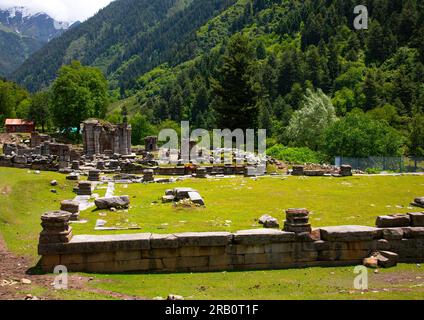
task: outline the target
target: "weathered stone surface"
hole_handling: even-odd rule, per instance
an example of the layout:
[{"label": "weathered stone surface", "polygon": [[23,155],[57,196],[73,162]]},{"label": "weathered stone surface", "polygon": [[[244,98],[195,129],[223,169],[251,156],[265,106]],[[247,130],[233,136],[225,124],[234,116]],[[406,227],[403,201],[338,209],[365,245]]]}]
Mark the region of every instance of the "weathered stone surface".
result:
[{"label": "weathered stone surface", "polygon": [[286,210],[286,220],[284,226],[284,231],[289,232],[293,232],[297,234],[310,233],[312,232],[312,228],[309,222],[309,211],[306,209],[295,209],[294,208]]},{"label": "weathered stone surface", "polygon": [[378,261],[378,265],[383,268],[388,268],[393,267],[397,265],[399,261],[399,255],[395,253],[387,251],[382,251],[376,254],[376,257]]},{"label": "weathered stone surface", "polygon": [[361,261],[365,258],[366,258],[369,253],[369,250],[326,250],[324,251],[318,251],[318,260],[321,261]]},{"label": "weathered stone surface", "polygon": [[413,205],[419,207],[424,208],[424,197],[418,197],[420,198],[416,198],[412,204]]},{"label": "weathered stone surface", "polygon": [[373,256],[366,258],[363,261],[363,265],[368,268],[378,268],[378,261],[377,257]]},{"label": "weathered stone surface", "polygon": [[188,196],[191,201],[196,204],[201,206],[205,206],[205,203],[203,199],[198,192],[188,192]]},{"label": "weathered stone surface", "polygon": [[414,227],[424,227],[424,212],[417,212],[415,213],[408,213],[411,219],[411,226]]},{"label": "weathered stone surface", "polygon": [[69,212],[61,211],[54,211],[52,212],[48,212],[44,214],[41,216],[41,220],[44,222],[57,222],[61,223],[64,222],[68,222],[70,218],[71,214]]},{"label": "weathered stone surface", "polygon": [[382,234],[384,239],[389,240],[401,240],[403,237],[404,233],[402,228],[385,228],[387,229],[382,229]]},{"label": "weathered stone surface", "polygon": [[376,237],[378,233],[378,229],[376,228],[364,226],[336,226],[332,227],[328,227],[320,228],[321,232],[321,237],[323,240],[330,241],[367,241],[372,240]]},{"label": "weathered stone surface", "polygon": [[56,244],[39,246],[39,254],[42,255],[83,253],[102,252],[128,251],[141,250],[150,250],[150,239],[152,235],[151,233],[145,233],[143,234],[134,234],[112,235],[104,235],[100,236],[88,235],[78,235],[72,238],[70,242],[66,244]]},{"label": "weathered stone surface", "polygon": [[264,244],[284,242],[291,242],[295,240],[295,233],[286,232],[272,229],[255,229],[251,230],[247,230],[236,232],[234,235],[234,242],[240,244],[245,244],[249,245],[254,244]]},{"label": "weathered stone surface", "polygon": [[173,191],[175,198],[176,201],[181,201],[179,200],[188,199],[189,197],[189,192],[197,192],[197,191],[191,188],[175,188]]},{"label": "weathered stone surface", "polygon": [[379,250],[389,250],[390,248],[390,242],[388,240],[384,239],[381,239],[377,241],[377,245],[376,249]]},{"label": "weathered stone surface", "polygon": [[271,216],[267,215],[263,215],[261,218],[260,216],[259,223],[262,225],[266,228],[277,228],[277,230],[280,226],[279,223],[277,219]]},{"label": "weathered stone surface", "polygon": [[115,208],[117,209],[128,208],[129,204],[130,204],[130,200],[129,196],[116,196],[114,197],[109,197],[99,198],[95,200],[95,204],[97,208],[101,210],[106,209]]},{"label": "weathered stone surface", "polygon": [[173,234],[178,240],[179,247],[188,246],[225,246],[231,242],[233,235],[227,232],[208,232],[198,233],[192,232],[194,233],[185,233]]},{"label": "weathered stone surface", "polygon": [[397,214],[399,215],[393,215],[379,216],[377,219],[376,223],[377,227],[382,228],[386,228],[405,227],[410,226],[410,219],[409,215]]},{"label": "weathered stone surface", "polygon": [[178,248],[178,238],[174,235],[164,235],[152,234],[150,241],[151,248],[155,249],[168,248]]},{"label": "weathered stone surface", "polygon": [[162,203],[172,203],[175,199],[176,198],[172,195],[166,195],[162,197]]},{"label": "weathered stone surface", "polygon": [[91,196],[92,194],[92,186],[91,182],[87,181],[80,181],[78,184],[78,189],[77,194],[80,195],[87,195]]},{"label": "weathered stone surface", "polygon": [[424,227],[410,227],[406,228],[403,228],[404,236],[404,237],[408,239],[419,238],[424,238]]}]

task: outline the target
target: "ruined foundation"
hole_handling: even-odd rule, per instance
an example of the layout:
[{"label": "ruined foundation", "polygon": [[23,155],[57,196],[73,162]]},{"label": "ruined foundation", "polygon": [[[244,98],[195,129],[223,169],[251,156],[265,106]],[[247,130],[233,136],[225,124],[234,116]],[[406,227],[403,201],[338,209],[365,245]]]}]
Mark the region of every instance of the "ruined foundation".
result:
[{"label": "ruined foundation", "polygon": [[[401,262],[412,262],[416,263],[424,261],[424,227],[380,228],[361,226],[338,226],[314,229],[310,237],[304,237],[302,233],[280,231],[275,229],[260,229],[241,231],[235,233],[221,232],[188,233],[161,235],[151,233],[97,236],[93,235],[79,235],[72,238],[69,243],[52,243],[40,242],[39,253],[42,257],[41,262],[42,269],[50,273],[56,265],[65,265],[69,271],[80,272],[112,273],[133,272],[196,272],[242,270],[258,270],[296,268],[322,266],[342,266],[362,264],[363,260],[377,250],[390,251],[398,254]],[[424,214],[419,212],[421,220]]]}]

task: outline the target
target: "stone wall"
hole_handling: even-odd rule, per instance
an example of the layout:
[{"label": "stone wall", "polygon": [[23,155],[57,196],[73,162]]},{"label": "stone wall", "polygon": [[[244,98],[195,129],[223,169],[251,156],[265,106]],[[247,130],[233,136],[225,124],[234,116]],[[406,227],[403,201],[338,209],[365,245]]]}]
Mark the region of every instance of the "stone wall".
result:
[{"label": "stone wall", "polygon": [[56,265],[65,265],[69,271],[77,271],[102,273],[139,272],[203,272],[208,271],[280,269],[319,266],[361,265],[363,260],[376,250],[389,250],[398,254],[401,262],[424,262],[424,227],[384,228],[378,228],[359,226],[341,226],[316,229],[307,237],[295,233],[269,229],[260,229],[241,231],[234,233],[221,232],[189,233],[162,235],[148,233],[140,234],[112,235],[97,236],[93,235],[84,235],[74,236],[68,243],[39,243],[39,253],[42,257],[40,263],[44,271],[51,272]]}]

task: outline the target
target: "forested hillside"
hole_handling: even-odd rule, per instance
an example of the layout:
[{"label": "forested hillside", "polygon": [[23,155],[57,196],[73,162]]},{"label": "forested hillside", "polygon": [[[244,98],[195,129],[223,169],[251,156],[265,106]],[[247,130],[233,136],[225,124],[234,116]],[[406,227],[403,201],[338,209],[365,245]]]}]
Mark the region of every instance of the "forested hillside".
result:
[{"label": "forested hillside", "polygon": [[42,42],[30,37],[20,35],[5,27],[4,28],[0,23],[0,76],[5,76],[13,71],[27,58],[34,52],[41,48],[43,44]]},{"label": "forested hillside", "polygon": [[58,36],[64,32],[69,27],[68,23],[59,22],[44,13],[33,13],[25,7],[20,7],[4,8],[4,4],[0,2],[0,76],[4,76],[8,75],[15,70],[31,55],[53,38]]},{"label": "forested hillside", "polygon": [[132,87],[136,77],[162,63],[167,62],[175,65],[195,56],[194,47],[190,45],[194,31],[231,4],[235,0],[163,0],[159,1],[139,0],[119,0],[114,2],[84,23],[51,42],[31,58],[15,73],[14,78],[20,83],[33,92],[47,86],[55,77],[58,70],[63,64],[67,64],[73,60],[80,60],[83,64],[99,67],[108,77],[113,88],[122,88],[123,93],[127,87]]},{"label": "forested hillside", "polygon": [[[148,134],[164,126],[175,126],[180,120],[190,120],[192,126],[207,128],[267,128],[271,143],[303,148],[328,155],[362,156],[377,155],[424,155],[424,2],[416,0],[384,0],[364,1],[369,13],[369,30],[356,30],[353,25],[356,1],[350,0],[233,0],[151,1],[118,0],[85,23],[55,40],[26,62],[15,75],[18,81],[32,91],[47,86],[54,78],[60,66],[76,59],[87,65],[99,67],[107,77],[114,99],[121,98],[109,108],[109,120],[120,121],[122,112],[131,114],[133,126],[139,126],[138,135]],[[276,145],[275,154],[279,153],[283,147]]]},{"label": "forested hillside", "polygon": [[[374,137],[377,144],[387,145],[387,148],[359,149],[352,153],[357,156],[401,152],[399,145],[410,146],[401,150],[421,154],[424,142],[422,136],[424,124],[422,114],[424,106],[424,3],[420,1],[366,1],[370,17],[369,30],[355,30],[353,26],[355,1],[322,1],[241,0],[197,30],[195,46],[199,53],[195,58],[175,68],[165,64],[138,78],[136,95],[116,104],[116,109],[125,105],[128,110],[146,115],[149,121],[156,123],[169,119],[176,121],[189,119],[194,127],[212,128],[218,126],[267,128],[269,136],[286,145],[305,146],[315,150],[324,149],[328,153],[343,153],[343,139],[335,146],[321,146],[325,129],[332,125],[333,119],[322,125],[322,132],[314,132],[313,114],[307,112],[308,88],[311,98],[325,103],[325,98],[319,98],[319,90],[329,97],[334,119],[346,116],[353,110],[360,122],[370,118],[376,123],[387,123],[392,130],[376,130],[386,137]],[[352,128],[348,126],[344,133],[348,135]]]}]

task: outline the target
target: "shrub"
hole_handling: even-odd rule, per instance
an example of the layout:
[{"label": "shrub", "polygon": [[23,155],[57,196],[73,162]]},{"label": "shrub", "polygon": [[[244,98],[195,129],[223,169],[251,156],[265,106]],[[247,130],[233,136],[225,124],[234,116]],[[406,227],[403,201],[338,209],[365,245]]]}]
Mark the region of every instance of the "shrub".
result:
[{"label": "shrub", "polygon": [[294,148],[286,147],[280,144],[277,144],[267,150],[267,155],[280,160],[288,162],[297,164],[308,163],[319,163],[323,162],[324,158],[322,154],[315,152],[310,149],[305,147],[301,148]]}]

